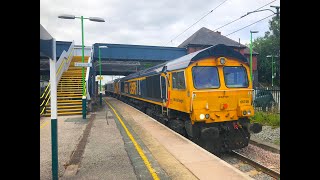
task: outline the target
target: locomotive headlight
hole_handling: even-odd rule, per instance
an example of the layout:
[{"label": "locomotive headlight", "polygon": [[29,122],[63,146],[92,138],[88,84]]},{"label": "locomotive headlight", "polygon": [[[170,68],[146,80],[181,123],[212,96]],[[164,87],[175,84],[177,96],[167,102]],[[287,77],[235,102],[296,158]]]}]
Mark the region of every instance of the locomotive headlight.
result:
[{"label": "locomotive headlight", "polygon": [[211,116],[208,114],[206,114],[205,117],[207,119]]},{"label": "locomotive headlight", "polygon": [[244,115],[248,114],[247,113],[244,109],[243,114]]},{"label": "locomotive headlight", "polygon": [[250,109],[249,111],[248,109],[247,114],[250,115],[251,113]]},{"label": "locomotive headlight", "polygon": [[220,62],[223,66],[225,63],[226,62],[224,57],[222,57],[220,58]]},{"label": "locomotive headlight", "polygon": [[202,121],[205,117],[205,115],[204,114],[200,114],[200,118]]}]

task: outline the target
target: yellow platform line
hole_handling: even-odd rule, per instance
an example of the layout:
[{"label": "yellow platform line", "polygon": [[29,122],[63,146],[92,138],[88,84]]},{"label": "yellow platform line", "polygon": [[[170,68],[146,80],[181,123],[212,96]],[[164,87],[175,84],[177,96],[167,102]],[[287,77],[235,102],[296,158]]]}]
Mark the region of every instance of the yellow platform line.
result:
[{"label": "yellow platform line", "polygon": [[124,124],[122,120],[119,116],[115,109],[112,107],[110,103],[108,103],[104,98],[104,100],[106,103],[113,111],[121,124],[126,132],[128,136],[131,140],[139,154],[147,168],[152,176],[154,180],[158,180],[160,179],[153,168],[152,167],[149,161],[143,152],[143,151],[140,146],[135,140],[130,132],[127,128],[125,124]]},{"label": "yellow platform line", "polygon": [[47,121],[43,123],[42,124],[40,127],[40,129],[46,126],[49,122],[50,121]]}]

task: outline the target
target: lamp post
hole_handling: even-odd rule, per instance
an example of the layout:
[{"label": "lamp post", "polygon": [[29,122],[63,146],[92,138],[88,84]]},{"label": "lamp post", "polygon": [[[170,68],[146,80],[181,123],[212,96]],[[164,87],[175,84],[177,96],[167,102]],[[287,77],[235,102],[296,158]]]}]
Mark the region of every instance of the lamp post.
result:
[{"label": "lamp post", "polygon": [[253,83],[252,74],[252,34],[254,33],[258,33],[258,31],[250,31],[251,36],[250,45],[250,75],[251,83]]},{"label": "lamp post", "polygon": [[106,46],[99,46],[99,62],[100,76],[100,106],[102,106],[102,88],[101,85],[102,87],[101,81],[101,77],[102,79],[101,74],[101,56],[100,49],[103,48],[109,48]]},{"label": "lamp post", "polygon": [[[57,17],[63,19],[81,19],[81,23],[82,41],[82,63],[84,63],[84,35],[83,20],[85,19],[89,19],[90,21],[101,22],[105,22],[105,20],[101,18],[97,17],[92,17],[86,18],[82,16],[78,17],[77,17],[73,15],[61,15]],[[82,111],[83,119],[86,119],[86,101],[85,86],[84,71],[84,67],[82,67]]]},{"label": "lamp post", "polygon": [[274,70],[273,65],[275,62],[273,60],[274,57],[278,57],[279,56],[267,55],[266,58],[270,58],[271,56],[272,62],[271,61],[272,67],[272,77],[271,75],[272,79],[272,88],[273,86],[274,72],[273,68]]}]

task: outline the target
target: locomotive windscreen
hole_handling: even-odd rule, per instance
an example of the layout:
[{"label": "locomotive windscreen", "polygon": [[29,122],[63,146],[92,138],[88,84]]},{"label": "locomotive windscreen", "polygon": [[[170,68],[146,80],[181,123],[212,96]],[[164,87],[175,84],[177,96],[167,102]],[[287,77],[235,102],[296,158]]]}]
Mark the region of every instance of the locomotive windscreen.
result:
[{"label": "locomotive windscreen", "polygon": [[237,87],[248,87],[248,79],[246,71],[244,67],[240,66],[235,66],[231,67],[229,66],[223,68],[225,80],[226,85],[228,88]]},{"label": "locomotive windscreen", "polygon": [[219,88],[220,86],[218,71],[216,67],[211,67],[207,66],[201,67],[197,66],[192,68],[192,72],[193,78],[194,86],[196,89],[213,88]]}]

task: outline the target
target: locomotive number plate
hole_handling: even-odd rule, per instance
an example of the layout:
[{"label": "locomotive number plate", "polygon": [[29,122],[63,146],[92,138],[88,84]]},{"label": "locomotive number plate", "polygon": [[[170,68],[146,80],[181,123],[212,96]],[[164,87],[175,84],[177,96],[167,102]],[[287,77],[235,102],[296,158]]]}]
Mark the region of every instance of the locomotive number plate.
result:
[{"label": "locomotive number plate", "polygon": [[250,99],[248,98],[243,98],[239,100],[239,105],[250,105]]}]

